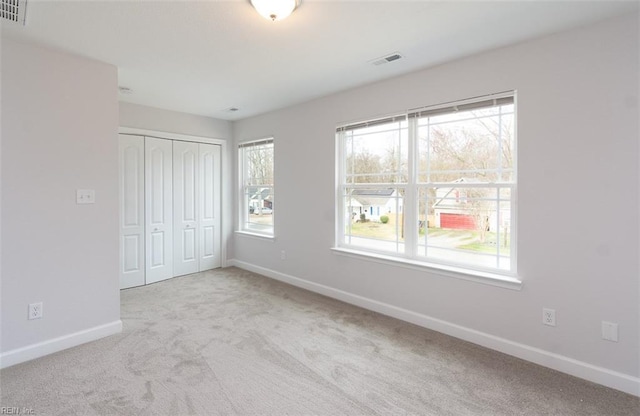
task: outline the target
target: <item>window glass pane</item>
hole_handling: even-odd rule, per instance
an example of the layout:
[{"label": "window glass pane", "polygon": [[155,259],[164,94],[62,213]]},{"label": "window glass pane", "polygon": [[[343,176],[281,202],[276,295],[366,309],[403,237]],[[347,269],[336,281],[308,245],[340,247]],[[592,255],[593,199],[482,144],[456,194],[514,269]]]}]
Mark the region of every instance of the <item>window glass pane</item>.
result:
[{"label": "window glass pane", "polygon": [[246,227],[249,228],[261,230],[268,230],[273,227],[273,193],[271,187],[262,187],[252,186],[246,188],[245,199],[248,212],[247,215]]},{"label": "window glass pane", "polygon": [[420,201],[419,205],[420,215],[428,219],[419,232],[418,255],[427,257],[432,261],[489,269],[494,268],[509,270],[511,264],[510,260],[511,244],[510,238],[511,212],[510,189],[497,187],[465,187],[463,183],[449,187],[434,188],[424,187],[419,190]]},{"label": "window glass pane", "polygon": [[273,143],[251,146],[243,148],[245,157],[245,186],[264,185],[273,185]]},{"label": "window glass pane", "polygon": [[267,233],[273,233],[274,189],[273,182],[274,160],[274,146],[272,142],[253,145],[245,145],[240,148],[240,152],[242,167],[242,183],[243,193],[241,203],[242,208],[245,212],[241,212],[242,224],[242,229]]},{"label": "window glass pane", "polygon": [[345,244],[371,249],[377,251],[387,251],[399,253],[404,252],[404,214],[405,192],[403,188],[360,188],[354,189],[348,187],[342,195],[345,219]]},{"label": "window glass pane", "polygon": [[420,182],[451,182],[463,178],[480,183],[513,181],[514,116],[512,104],[469,111],[464,111],[422,118],[418,122],[418,142],[419,150],[418,165]]},{"label": "window glass pane", "polygon": [[514,182],[515,180],[514,162],[515,152],[515,115],[513,112],[513,105],[510,104],[511,112],[503,115],[500,125],[502,130],[501,135],[501,146],[499,147],[501,160],[501,170],[498,181],[507,182]]},{"label": "window glass pane", "polygon": [[347,183],[406,183],[408,179],[407,155],[408,149],[408,137],[407,120],[399,122],[395,122],[352,130],[345,132],[345,170]]},{"label": "window glass pane", "polygon": [[511,248],[516,243],[512,239],[512,216],[511,207],[513,206],[511,198],[512,188],[500,188],[498,192],[499,200],[497,204],[499,207],[495,224],[496,241],[498,261],[498,269],[506,270],[510,270],[512,265],[511,258]]}]

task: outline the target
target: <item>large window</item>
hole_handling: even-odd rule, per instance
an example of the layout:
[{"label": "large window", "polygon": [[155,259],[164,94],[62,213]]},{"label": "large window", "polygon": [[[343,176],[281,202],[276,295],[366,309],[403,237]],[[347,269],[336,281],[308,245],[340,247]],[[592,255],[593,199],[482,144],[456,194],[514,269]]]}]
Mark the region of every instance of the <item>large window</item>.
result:
[{"label": "large window", "polygon": [[515,275],[515,204],[516,182],[515,153],[515,111],[514,92],[509,92],[414,110],[401,115],[344,126],[337,129],[338,151],[338,247],[399,258],[434,266],[441,265],[476,271]]},{"label": "large window", "polygon": [[273,138],[261,140],[243,143],[239,145],[239,173],[241,190],[240,191],[240,230],[273,236],[274,200],[274,147]]}]

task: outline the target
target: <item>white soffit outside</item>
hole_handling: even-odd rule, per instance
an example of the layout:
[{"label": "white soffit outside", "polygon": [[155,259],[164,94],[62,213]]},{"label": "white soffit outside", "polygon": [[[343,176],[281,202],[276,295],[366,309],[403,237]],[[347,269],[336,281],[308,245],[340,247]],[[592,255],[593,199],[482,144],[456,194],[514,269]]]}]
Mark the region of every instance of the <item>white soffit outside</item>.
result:
[{"label": "white soffit outside", "polygon": [[[391,1],[307,0],[286,20],[271,22],[259,16],[247,0],[173,1],[95,1],[28,0],[26,26],[2,24],[2,38],[39,44],[116,65],[119,71],[119,85],[133,89],[133,94],[119,97],[122,101],[222,119],[235,120],[296,104],[336,92],[500,47],[638,10],[638,1]],[[403,59],[384,65],[371,65],[371,60],[399,52]],[[234,112],[227,111],[230,107],[239,108]]]}]

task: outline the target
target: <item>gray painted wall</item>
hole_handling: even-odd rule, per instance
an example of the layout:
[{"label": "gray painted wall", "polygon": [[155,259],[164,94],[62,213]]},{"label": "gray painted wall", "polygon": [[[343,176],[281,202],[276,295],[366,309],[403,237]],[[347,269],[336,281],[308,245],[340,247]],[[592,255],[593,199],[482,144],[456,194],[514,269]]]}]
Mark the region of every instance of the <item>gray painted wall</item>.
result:
[{"label": "gray painted wall", "polygon": [[[234,259],[436,318],[471,329],[632,376],[640,375],[639,267],[638,74],[638,15],[617,19],[479,55],[234,123],[234,139],[238,141],[273,135],[275,139],[275,189],[276,195],[275,242],[235,235]],[[335,126],[340,123],[365,119],[423,106],[514,89],[518,91],[518,158],[519,180],[518,221],[518,266],[524,289],[514,291],[419,271],[405,269],[332,254],[330,250],[334,243],[335,157]],[[601,320],[619,323],[620,337],[619,343],[601,340]],[[541,325],[542,307],[557,309],[557,328]],[[280,250],[287,250],[287,260],[280,260]]]},{"label": "gray painted wall", "polygon": [[145,106],[123,102],[119,102],[119,106],[120,126],[141,129],[153,130],[162,132],[188,135],[227,140],[231,138],[232,123],[228,121],[190,114],[171,111]]},{"label": "gray painted wall", "polygon": [[[1,351],[5,352],[118,321],[120,316],[118,270],[118,237],[117,130],[118,126],[117,69],[113,66],[54,51],[2,39],[2,214]],[[76,205],[76,189],[96,189],[96,204]],[[27,320],[28,303],[43,302],[44,318],[39,320]]]}]

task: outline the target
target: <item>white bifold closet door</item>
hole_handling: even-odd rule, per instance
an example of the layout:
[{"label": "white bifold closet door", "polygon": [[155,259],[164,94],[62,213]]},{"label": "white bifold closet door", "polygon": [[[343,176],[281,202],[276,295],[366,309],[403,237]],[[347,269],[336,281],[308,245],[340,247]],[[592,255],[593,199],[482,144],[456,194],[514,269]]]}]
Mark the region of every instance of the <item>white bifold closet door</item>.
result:
[{"label": "white bifold closet door", "polygon": [[119,179],[120,201],[120,287],[124,288],[145,285],[145,239],[144,232],[145,228],[144,197],[144,138],[140,136],[120,135],[119,146]]},{"label": "white bifold closet door", "polygon": [[221,151],[219,145],[164,139],[122,134],[120,138],[119,150],[120,164],[120,288],[127,288],[156,282],[173,277],[221,267]]},{"label": "white bifold closet door", "polygon": [[221,266],[220,239],[220,146],[189,142],[173,141],[173,164],[174,172],[173,176],[174,190],[173,208],[174,218],[174,276],[178,276],[202,271]]},{"label": "white bifold closet door", "polygon": [[146,284],[153,283],[173,277],[173,193],[172,178],[173,174],[172,141],[160,139],[145,137],[145,212],[146,222],[145,226],[146,252]]},{"label": "white bifold closet door", "polygon": [[198,272],[199,268],[198,252],[199,248],[199,224],[197,212],[199,204],[199,164],[198,143],[178,141],[173,141],[173,159],[174,173],[173,177],[174,187],[173,209],[174,217],[174,240],[173,244],[174,262],[174,276],[178,276]]},{"label": "white bifold closet door", "polygon": [[199,267],[200,271],[221,267],[221,218],[220,214],[221,200],[221,181],[220,146],[198,143],[200,172],[199,193],[199,228],[200,250]]}]

